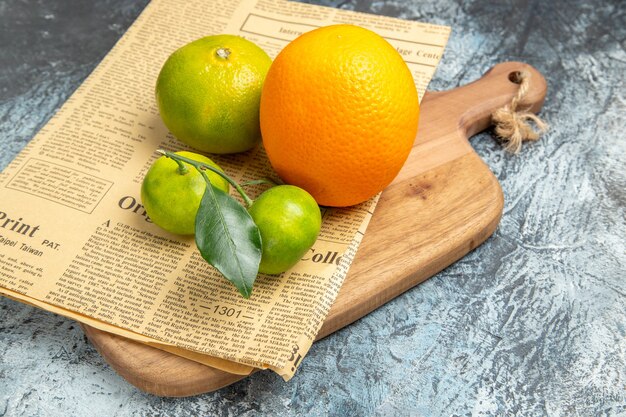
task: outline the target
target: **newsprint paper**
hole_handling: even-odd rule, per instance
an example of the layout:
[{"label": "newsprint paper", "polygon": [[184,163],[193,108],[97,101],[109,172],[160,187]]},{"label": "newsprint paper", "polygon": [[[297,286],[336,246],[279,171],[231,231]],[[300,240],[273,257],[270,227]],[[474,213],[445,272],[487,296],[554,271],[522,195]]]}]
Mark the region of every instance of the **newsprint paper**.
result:
[{"label": "newsprint paper", "polygon": [[[291,378],[312,344],[340,288],[374,210],[377,198],[348,209],[322,209],[323,227],[317,243],[295,268],[279,276],[259,276],[248,300],[202,259],[192,238],[169,234],[150,222],[140,202],[140,187],[144,175],[157,156],[156,149],[189,150],[169,133],[159,116],[154,97],[155,82],[162,64],[173,51],[194,39],[213,34],[238,34],[258,44],[272,57],[301,33],[330,24],[351,23],[370,28],[387,39],[405,59],[412,72],[421,98],[441,57],[449,35],[450,28],[279,0],[153,0],[101,63],[0,176],[0,294],[55,312],[102,330],[142,342],[228,372],[245,375],[257,368],[270,368],[287,380]],[[228,156],[210,156],[238,182],[274,175],[261,145],[251,152]]]}]

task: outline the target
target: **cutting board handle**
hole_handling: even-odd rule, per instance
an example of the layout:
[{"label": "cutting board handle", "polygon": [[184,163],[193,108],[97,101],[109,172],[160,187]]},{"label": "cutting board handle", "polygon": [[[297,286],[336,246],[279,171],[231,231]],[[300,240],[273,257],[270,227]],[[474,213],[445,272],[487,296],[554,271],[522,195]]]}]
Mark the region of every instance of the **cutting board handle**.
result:
[{"label": "cutting board handle", "polygon": [[[518,72],[525,72],[530,75],[528,92],[520,103],[518,108],[537,113],[542,106],[546,96],[547,86],[545,78],[533,66],[520,62],[506,62],[495,65],[479,79],[471,83],[449,91],[441,92],[427,92],[428,100],[438,103],[425,109],[446,109],[445,120],[458,120],[458,128],[466,139],[487,128],[491,125],[491,114],[496,110],[510,103],[519,88],[516,78]],[[422,112],[422,117],[427,116]]]}]

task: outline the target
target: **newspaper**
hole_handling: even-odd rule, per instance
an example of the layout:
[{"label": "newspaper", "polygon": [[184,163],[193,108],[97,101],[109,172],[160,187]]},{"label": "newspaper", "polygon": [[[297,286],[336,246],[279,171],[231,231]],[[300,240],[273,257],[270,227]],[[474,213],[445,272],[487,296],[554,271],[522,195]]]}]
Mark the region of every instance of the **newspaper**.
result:
[{"label": "newspaper", "polygon": [[[154,346],[228,372],[245,375],[257,368],[271,368],[287,380],[292,377],[314,340],[340,288],[374,210],[377,198],[347,209],[322,209],[323,219],[322,233],[312,249],[294,268],[280,276],[258,276],[251,299],[243,299],[235,288],[201,258],[192,238],[169,234],[150,222],[139,198],[141,181],[160,148],[175,151],[188,148],[174,138],[161,122],[154,98],[154,85],[161,66],[172,52],[188,42],[207,35],[223,33],[238,34],[258,44],[273,57],[299,34],[328,24],[351,23],[370,28],[385,37],[405,59],[412,72],[421,98],[441,56],[450,31],[445,27],[278,0],[153,0],[101,63],[0,176],[0,293],[79,321],[102,330]],[[239,182],[274,175],[261,145],[251,152],[227,156],[210,156]]]}]

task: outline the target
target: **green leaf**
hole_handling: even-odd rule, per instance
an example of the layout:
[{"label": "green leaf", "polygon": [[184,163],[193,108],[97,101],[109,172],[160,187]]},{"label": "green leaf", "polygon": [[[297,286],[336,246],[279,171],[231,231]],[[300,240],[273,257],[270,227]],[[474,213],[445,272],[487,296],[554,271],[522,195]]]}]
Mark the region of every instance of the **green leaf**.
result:
[{"label": "green leaf", "polygon": [[258,272],[262,251],[261,236],[258,228],[245,208],[233,198],[221,190],[207,184],[195,221],[195,238],[197,246],[203,258],[221,272],[225,278],[234,284],[244,298],[249,298]]}]

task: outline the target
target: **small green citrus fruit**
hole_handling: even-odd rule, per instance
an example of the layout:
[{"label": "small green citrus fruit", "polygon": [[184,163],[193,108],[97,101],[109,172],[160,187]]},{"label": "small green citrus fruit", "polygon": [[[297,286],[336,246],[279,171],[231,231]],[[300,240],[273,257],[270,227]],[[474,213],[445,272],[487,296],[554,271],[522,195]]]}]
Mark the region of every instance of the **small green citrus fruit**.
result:
[{"label": "small green citrus fruit", "polygon": [[303,189],[290,185],[281,185],[270,188],[257,198],[248,210],[252,218],[260,231],[262,243],[262,257],[258,272],[269,274],[279,274],[291,268],[302,258],[315,242],[320,231],[321,225],[321,215],[319,207],[313,197]]},{"label": "small green citrus fruit", "polygon": [[[183,165],[187,168],[184,174],[180,172],[178,163],[166,156],[162,156],[154,162],[144,178],[141,189],[141,199],[148,215],[153,222],[162,228],[172,233],[186,235],[195,234],[195,219],[201,200],[206,189],[206,182],[200,173],[192,166],[183,162]],[[207,170],[207,175],[212,185],[227,193],[229,192],[229,183],[219,175]],[[176,154],[210,165],[221,170],[219,166],[207,157],[191,152],[181,151]]]}]

